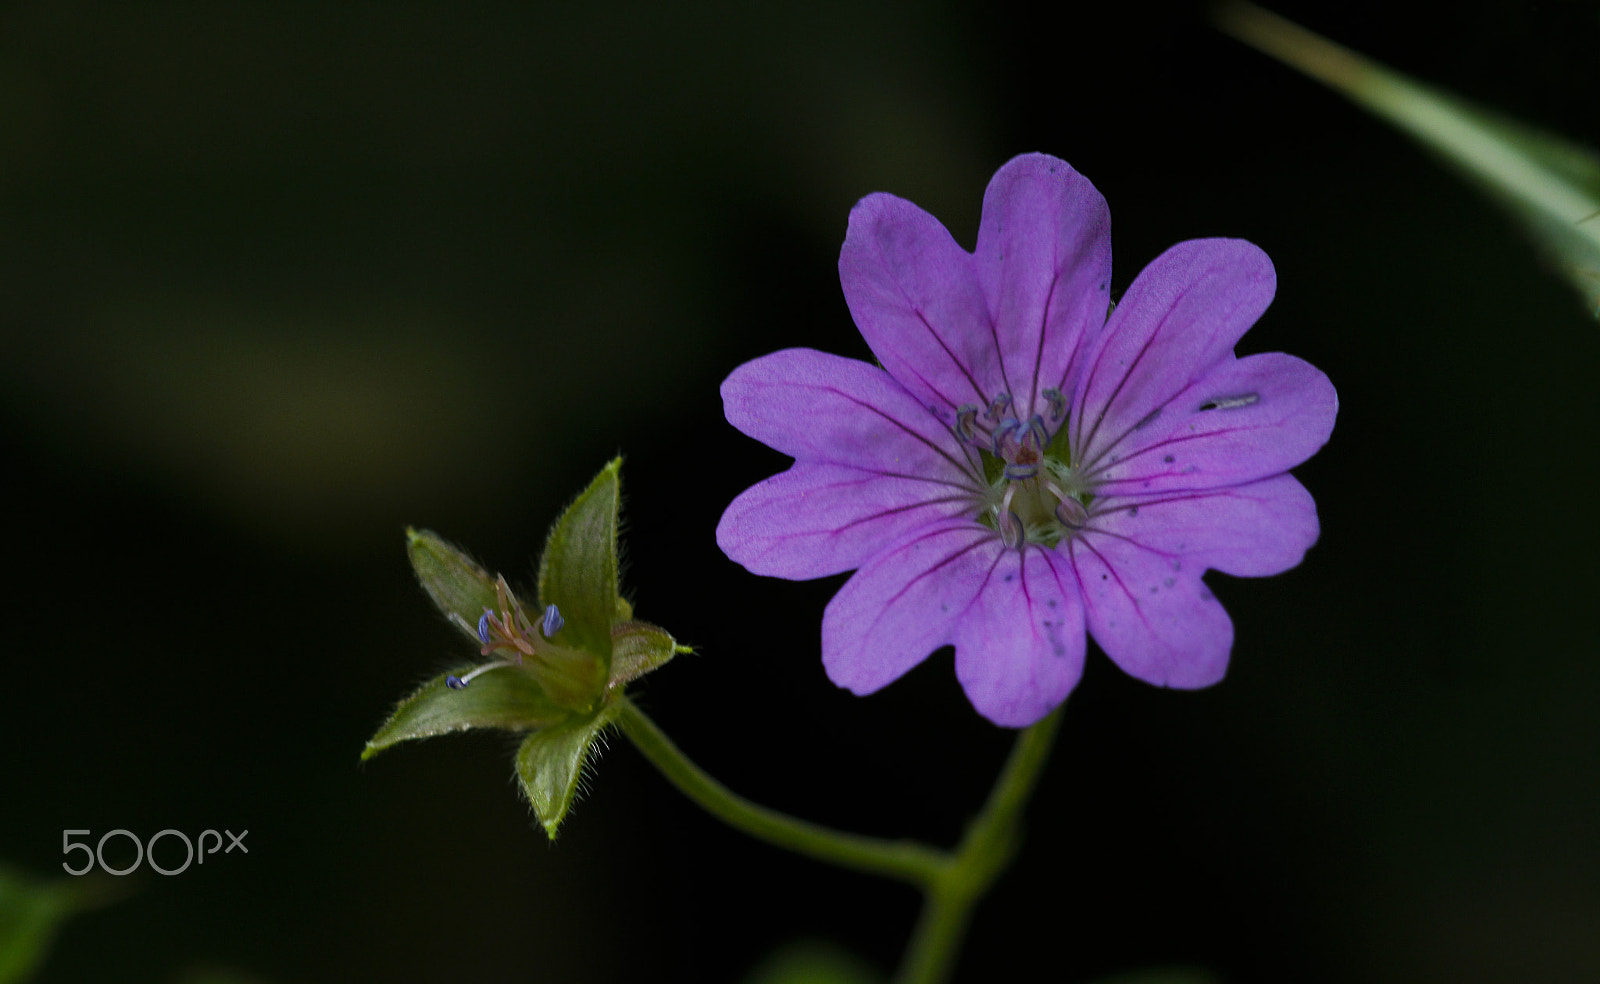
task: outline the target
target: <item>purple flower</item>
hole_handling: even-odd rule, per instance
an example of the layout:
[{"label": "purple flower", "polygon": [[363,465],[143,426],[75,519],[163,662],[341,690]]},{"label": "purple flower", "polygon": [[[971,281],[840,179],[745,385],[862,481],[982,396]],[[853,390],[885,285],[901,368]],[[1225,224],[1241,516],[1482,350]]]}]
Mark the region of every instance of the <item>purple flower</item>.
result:
[{"label": "purple flower", "polygon": [[1201,577],[1208,568],[1237,576],[1265,576],[1293,568],[1319,535],[1314,502],[1287,470],[1308,458],[1330,437],[1338,400],[1324,373],[1281,352],[1235,358],[1232,348],[1271,302],[1274,270],[1264,252],[1241,239],[1180,242],[1144,269],[1109,315],[1109,214],[1103,196],[1063,160],[1030,154],[1007,162],[988,184],[975,253],[963,251],[937,220],[905,200],[879,192],[853,209],[840,259],[841,284],[854,319],[881,367],[808,349],[778,351],[738,367],[721,386],[727,419],[741,431],[796,459],[793,467],[745,491],[727,509],[716,532],[723,551],[754,573],[803,580],[858,569],[825,608],[821,654],[830,679],[858,694],[869,694],[902,675],[941,645],[954,645],[957,678],[978,711],[1001,726],[1030,725],[1064,700],[1081,676],[1087,632],[1123,671],[1153,684],[1186,688],[1209,686],[1223,676],[1233,641],[1232,623]]}]

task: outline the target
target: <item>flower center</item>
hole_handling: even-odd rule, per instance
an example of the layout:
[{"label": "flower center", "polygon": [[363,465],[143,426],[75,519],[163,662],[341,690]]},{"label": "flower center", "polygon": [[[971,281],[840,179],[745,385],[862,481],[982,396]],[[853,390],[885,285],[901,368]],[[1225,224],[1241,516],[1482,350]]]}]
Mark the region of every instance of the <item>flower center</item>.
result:
[{"label": "flower center", "polygon": [[1088,519],[1093,489],[1074,472],[1065,424],[1065,398],[1053,388],[1042,393],[1048,404],[1049,420],[1036,412],[1025,422],[1009,412],[1013,404],[1009,393],[996,396],[982,413],[974,404],[958,409],[956,431],[958,438],[977,446],[989,485],[980,502],[978,521],[997,530],[1008,548],[1030,542],[1052,547],[1082,529]]}]

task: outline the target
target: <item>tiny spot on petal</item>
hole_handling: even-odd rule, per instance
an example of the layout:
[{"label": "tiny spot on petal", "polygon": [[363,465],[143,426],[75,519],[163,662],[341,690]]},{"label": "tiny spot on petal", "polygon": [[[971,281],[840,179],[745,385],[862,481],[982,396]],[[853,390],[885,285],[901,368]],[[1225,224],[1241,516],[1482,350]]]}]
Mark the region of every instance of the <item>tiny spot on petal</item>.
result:
[{"label": "tiny spot on petal", "polygon": [[1173,587],[1176,583],[1176,579],[1172,577],[1167,577],[1164,581],[1165,586],[1169,588]]},{"label": "tiny spot on petal", "polygon": [[1163,462],[1169,464],[1175,462],[1175,458],[1172,454],[1164,455]]},{"label": "tiny spot on petal", "polygon": [[1252,392],[1234,395],[1214,397],[1206,401],[1199,407],[1199,411],[1208,411],[1214,409],[1236,409],[1252,405],[1259,402],[1261,396],[1257,393]]},{"label": "tiny spot on petal", "polygon": [[1015,576],[1014,573],[1009,573],[1004,576],[1003,581],[1007,583],[1013,581]]},{"label": "tiny spot on petal", "polygon": [[1137,505],[1129,507],[1127,513],[1130,518],[1137,516],[1139,508]]}]

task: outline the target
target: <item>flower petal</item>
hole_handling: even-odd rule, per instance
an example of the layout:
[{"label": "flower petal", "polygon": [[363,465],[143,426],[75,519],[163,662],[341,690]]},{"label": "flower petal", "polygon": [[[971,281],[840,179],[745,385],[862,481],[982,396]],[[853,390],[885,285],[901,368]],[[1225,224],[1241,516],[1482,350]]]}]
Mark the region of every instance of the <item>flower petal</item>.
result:
[{"label": "flower petal", "polygon": [[952,410],[966,404],[986,405],[1000,389],[1000,372],[989,310],[972,255],[961,249],[938,220],[910,202],[883,192],[863,198],[852,210],[839,262],[840,278],[846,302],[863,337],[883,367],[923,405]]},{"label": "flower petal", "polygon": [[1091,342],[1084,377],[1073,405],[1071,440],[1075,464],[1091,466],[1141,427],[1151,426],[1176,397],[1228,357],[1234,345],[1268,306],[1275,290],[1275,275],[1270,261],[1260,249],[1242,240],[1210,239],[1181,242],[1153,261],[1132,284],[1097,339]]},{"label": "flower petal", "polygon": [[1325,444],[1332,431],[1338,407],[1337,395],[1326,375],[1301,359],[1281,353],[1266,353],[1222,362],[1167,403],[1156,418],[1128,433],[1120,443],[1105,449],[1099,459],[1085,459],[1086,473],[1101,495],[1215,488],[1252,481],[1284,472],[1307,459]]},{"label": "flower petal", "polygon": [[755,359],[735,369],[721,386],[727,420],[741,431],[796,459],[835,463],[884,473],[940,481],[965,488],[971,485],[975,467],[953,433],[883,371],[866,363],[808,349],[788,349]]},{"label": "flower petal", "polygon": [[838,592],[825,608],[822,629],[823,663],[832,682],[859,695],[871,693],[901,676],[939,647],[952,642],[956,622],[969,607],[1003,551],[997,533],[970,520],[952,519],[932,523],[907,535],[867,562]]},{"label": "flower petal", "polygon": [[801,580],[830,575],[857,568],[897,538],[916,527],[974,509],[974,493],[917,477],[889,475],[836,465],[804,461],[744,491],[725,511],[717,529],[717,541],[723,552],[755,574]]},{"label": "flower petal", "polygon": [[1082,340],[1098,332],[1107,317],[1111,268],[1110,216],[1105,200],[1090,182],[1063,161],[1040,153],[1016,157],[995,173],[986,190],[975,258],[993,321],[1006,389],[1012,395],[1019,419],[1026,420],[1036,412],[1048,415],[1041,394],[1048,387],[1070,394],[1069,365]]},{"label": "flower petal", "polygon": [[974,601],[958,621],[955,634],[955,666],[958,679],[975,708],[994,723],[1008,727],[1024,727],[1037,721],[1064,700],[1081,676],[1086,647],[1084,613],[1076,574],[1070,562],[1051,548],[1030,547],[1023,550],[1004,550]]},{"label": "flower petal", "polygon": [[1269,576],[1296,567],[1320,533],[1314,500],[1293,476],[1283,473],[1268,479],[1214,491],[1117,498],[1096,501],[1090,529],[1160,553],[1235,576]]},{"label": "flower petal", "polygon": [[1082,587],[1089,630],[1101,648],[1124,672],[1155,685],[1183,688],[1205,687],[1220,680],[1225,672],[1233,638],[1232,622],[1200,577],[1206,566],[1201,562],[1148,547],[1138,542],[1100,534],[1073,538],[1068,548]]}]

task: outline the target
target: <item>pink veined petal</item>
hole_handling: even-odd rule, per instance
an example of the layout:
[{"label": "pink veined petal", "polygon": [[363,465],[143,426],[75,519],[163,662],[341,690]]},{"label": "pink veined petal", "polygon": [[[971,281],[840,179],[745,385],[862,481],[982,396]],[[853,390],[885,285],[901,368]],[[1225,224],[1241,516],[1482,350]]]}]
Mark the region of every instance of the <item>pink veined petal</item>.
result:
[{"label": "pink veined petal", "polygon": [[852,210],[838,265],[844,296],[858,329],[884,368],[923,405],[949,411],[966,404],[986,405],[1000,389],[1000,370],[987,302],[979,282],[973,256],[962,249],[938,220],[910,202],[882,192],[863,198]]},{"label": "pink veined petal", "polygon": [[890,475],[911,476],[944,483],[952,489],[970,487],[975,467],[953,433],[882,370],[866,363],[808,349],[787,349],[758,358],[735,369],[721,386],[726,418],[742,432],[796,459],[840,464]]},{"label": "pink veined petal", "polygon": [[1112,536],[1092,534],[1072,539],[1068,548],[1082,587],[1089,631],[1113,662],[1130,675],[1155,685],[1189,689],[1210,686],[1224,676],[1233,640],[1233,628],[1228,615],[1201,579],[1205,564],[1194,559],[1171,554]]},{"label": "pink veined petal", "polygon": [[914,477],[891,476],[837,465],[804,461],[746,490],[726,509],[717,528],[717,542],[726,554],[755,574],[801,580],[825,576],[856,568],[908,530],[972,509],[975,493]]},{"label": "pink veined petal", "polygon": [[1326,375],[1301,359],[1281,353],[1267,353],[1239,359],[1228,358],[1157,410],[1154,417],[1113,443],[1103,443],[1098,457],[1084,459],[1085,477],[1095,482],[1097,494],[1110,495],[1224,487],[1278,474],[1306,460],[1326,443],[1332,431],[1338,407],[1337,395]]},{"label": "pink veined petal", "polygon": [[1021,550],[1004,550],[973,602],[957,623],[954,642],[956,676],[976,709],[994,723],[1008,727],[1024,727],[1037,721],[1062,702],[1081,677],[1086,647],[1084,615],[1076,573],[1068,560],[1053,549],[1031,546]]},{"label": "pink veined petal", "polygon": [[829,677],[834,683],[861,696],[878,690],[916,666],[935,649],[952,642],[957,620],[963,616],[1003,551],[997,533],[970,520],[951,519],[934,522],[889,545],[852,576],[826,606],[822,627],[822,658]]},{"label": "pink veined petal", "polygon": [[[1314,499],[1292,475],[1282,474],[1263,480],[1223,489],[1200,492],[1174,492],[1152,496],[1118,497],[1097,500],[1089,526],[1092,533],[1129,541],[1165,556],[1235,576],[1266,576],[1281,573],[1297,565],[1319,536],[1319,526]],[[1101,537],[1094,536],[1093,543],[1101,545]]]},{"label": "pink veined petal", "polygon": [[1090,464],[1141,426],[1149,426],[1175,397],[1212,371],[1268,306],[1275,291],[1275,275],[1269,258],[1257,247],[1239,239],[1188,240],[1167,250],[1140,273],[1089,350],[1073,408],[1070,434],[1075,464]]},{"label": "pink veined petal", "polygon": [[1019,420],[1027,420],[1034,412],[1049,417],[1041,392],[1052,387],[1070,395],[1069,367],[1083,340],[1099,332],[1108,311],[1111,268],[1110,213],[1103,197],[1090,182],[1064,161],[1042,154],[1029,154],[1012,159],[992,177],[985,195],[975,260],[993,318],[996,346],[1001,356],[1005,387],[1012,396]]}]

